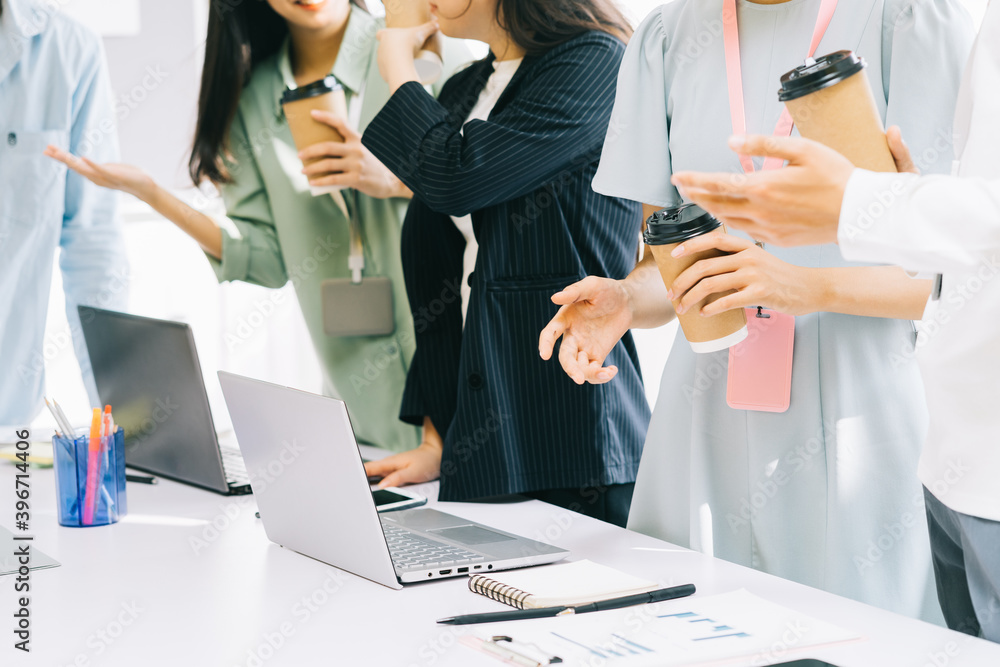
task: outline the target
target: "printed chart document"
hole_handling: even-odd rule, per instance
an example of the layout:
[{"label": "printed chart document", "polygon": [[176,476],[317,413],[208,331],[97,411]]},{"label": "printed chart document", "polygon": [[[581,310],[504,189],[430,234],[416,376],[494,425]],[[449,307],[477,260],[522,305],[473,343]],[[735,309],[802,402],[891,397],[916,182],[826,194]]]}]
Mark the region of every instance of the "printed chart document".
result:
[{"label": "printed chart document", "polygon": [[[768,664],[793,657],[799,650],[862,639],[861,635],[759,598],[743,589],[729,593],[704,597],[694,597],[625,609],[554,618],[485,624],[461,641],[470,647],[498,656],[513,652],[544,665],[558,655],[564,665],[658,666],[709,665],[739,658],[753,658],[755,664]],[[499,647],[491,640],[499,636],[510,637]]]}]

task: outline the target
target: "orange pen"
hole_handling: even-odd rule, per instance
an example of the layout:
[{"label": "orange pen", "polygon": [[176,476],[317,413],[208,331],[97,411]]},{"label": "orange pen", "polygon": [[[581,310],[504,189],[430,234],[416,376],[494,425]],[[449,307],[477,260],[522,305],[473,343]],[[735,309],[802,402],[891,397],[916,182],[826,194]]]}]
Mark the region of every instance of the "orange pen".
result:
[{"label": "orange pen", "polygon": [[83,525],[92,525],[95,512],[98,477],[99,460],[101,444],[101,430],[102,414],[100,408],[94,408],[88,448],[88,459],[83,518]]}]

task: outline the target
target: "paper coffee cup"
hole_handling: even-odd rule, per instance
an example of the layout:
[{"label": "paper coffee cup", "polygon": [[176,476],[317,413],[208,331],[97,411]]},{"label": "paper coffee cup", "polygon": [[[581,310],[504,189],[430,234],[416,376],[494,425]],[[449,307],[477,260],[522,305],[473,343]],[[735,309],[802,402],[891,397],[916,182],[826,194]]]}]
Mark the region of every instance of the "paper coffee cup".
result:
[{"label": "paper coffee cup", "polygon": [[[385,0],[384,5],[386,13],[386,28],[401,28],[414,27],[431,21],[433,17],[431,12],[429,0]],[[421,84],[430,85],[437,81],[443,70],[441,34],[433,34],[425,43],[415,60],[415,65]]]},{"label": "paper coffee cup", "polygon": [[880,172],[896,172],[895,162],[889,149],[884,127],[865,72],[866,62],[852,52],[843,50],[812,60],[782,76],[779,100],[784,102],[802,137],[817,141],[836,150],[850,160],[857,167]]},{"label": "paper coffee cup", "polygon": [[[698,261],[728,254],[714,249],[678,258],[671,257],[671,252],[684,241],[706,234],[726,234],[725,229],[720,222],[695,204],[687,204],[679,207],[662,210],[647,218],[644,239],[653,254],[665,285],[669,289],[680,274]],[[700,316],[700,309],[718,299],[736,292],[730,291],[710,295],[684,313],[677,316],[685,337],[696,353],[709,353],[726,349],[744,340],[748,334],[746,315],[743,308],[730,310],[711,317]],[[675,309],[679,300],[674,300]]]},{"label": "paper coffee cup", "polygon": [[[328,111],[344,119],[348,117],[345,93],[341,85],[331,75],[323,79],[298,88],[285,90],[281,100],[284,112],[294,141],[299,151],[321,142],[343,142],[345,138],[333,128],[312,118],[311,111],[316,110]],[[341,186],[310,186],[311,195],[316,196],[341,190]],[[305,167],[312,164],[321,158],[316,158],[302,162]]]}]

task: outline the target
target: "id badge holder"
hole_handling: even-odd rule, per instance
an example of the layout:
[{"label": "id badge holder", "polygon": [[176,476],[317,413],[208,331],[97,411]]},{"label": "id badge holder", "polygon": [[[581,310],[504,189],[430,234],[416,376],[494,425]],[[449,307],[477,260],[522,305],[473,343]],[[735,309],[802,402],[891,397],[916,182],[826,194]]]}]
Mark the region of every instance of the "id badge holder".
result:
[{"label": "id badge holder", "polygon": [[357,216],[358,204],[356,191],[351,191],[353,207],[349,210],[341,192],[330,193],[332,198],[348,219],[350,227],[351,247],[349,261],[351,278],[325,280],[321,285],[321,303],[324,331],[328,336],[339,337],[374,336],[387,336],[395,332],[393,288],[391,280],[387,277],[375,276],[362,277],[365,265],[363,241]]},{"label": "id badge holder", "polygon": [[730,349],[728,371],[727,404],[734,409],[781,413],[788,409],[790,401],[795,322],[794,316],[760,308],[747,308],[748,335],[746,339]]}]

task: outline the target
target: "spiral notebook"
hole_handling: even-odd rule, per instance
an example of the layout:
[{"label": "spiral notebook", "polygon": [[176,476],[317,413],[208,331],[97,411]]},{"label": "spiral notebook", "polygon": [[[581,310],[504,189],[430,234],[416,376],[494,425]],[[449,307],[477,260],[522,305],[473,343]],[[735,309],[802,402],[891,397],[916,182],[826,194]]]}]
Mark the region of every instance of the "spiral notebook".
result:
[{"label": "spiral notebook", "polygon": [[488,575],[476,574],[469,577],[469,589],[476,593],[520,609],[540,608],[558,606],[572,606],[660,589],[660,584],[633,576],[612,568],[586,560],[568,563],[510,571]]}]

